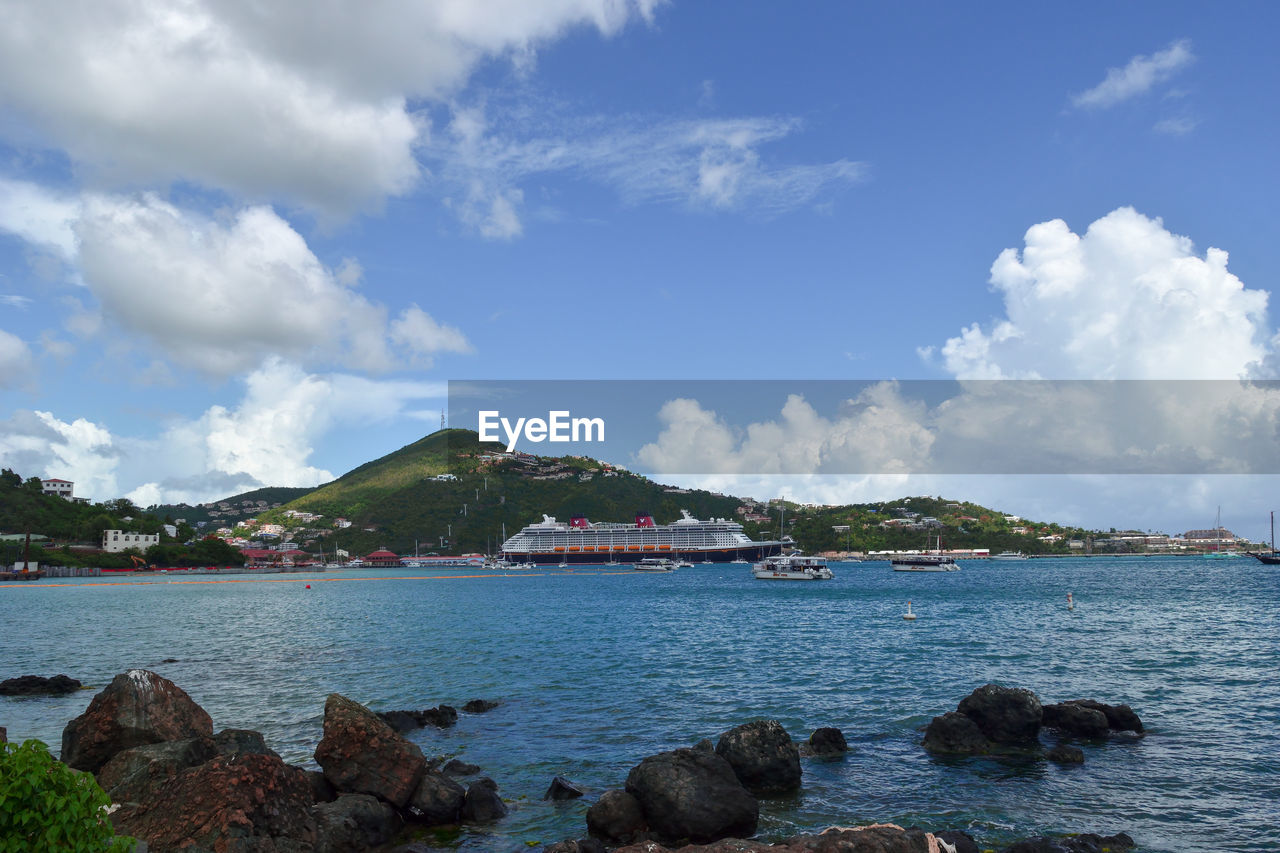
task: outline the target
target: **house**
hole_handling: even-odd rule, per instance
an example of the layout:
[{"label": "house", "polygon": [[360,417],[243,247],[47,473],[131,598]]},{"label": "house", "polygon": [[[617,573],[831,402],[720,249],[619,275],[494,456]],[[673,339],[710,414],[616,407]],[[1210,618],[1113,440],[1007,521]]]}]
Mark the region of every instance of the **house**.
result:
[{"label": "house", "polygon": [[363,559],[363,564],[367,567],[400,567],[400,557],[392,552],[382,549],[366,555]]},{"label": "house", "polygon": [[134,548],[144,552],[150,546],[159,544],[159,534],[126,533],[119,530],[103,530],[102,549],[109,553],[116,553],[121,552],[129,548]]},{"label": "house", "polygon": [[55,478],[41,479],[42,494],[61,497],[67,500],[73,500],[74,482]]}]

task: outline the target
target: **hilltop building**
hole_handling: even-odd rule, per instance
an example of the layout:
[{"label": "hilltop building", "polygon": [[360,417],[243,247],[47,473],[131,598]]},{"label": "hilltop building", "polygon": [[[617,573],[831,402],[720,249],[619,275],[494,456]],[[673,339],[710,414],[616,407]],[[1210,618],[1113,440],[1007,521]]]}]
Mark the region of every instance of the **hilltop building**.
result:
[{"label": "hilltop building", "polygon": [[159,544],[159,534],[126,533],[119,530],[103,530],[102,550],[111,553],[117,553],[129,548],[134,548],[144,552],[148,547]]},{"label": "hilltop building", "polygon": [[78,503],[88,503],[88,498],[78,498],[74,496],[74,482],[56,478],[41,479],[42,494],[60,497],[66,500]]}]

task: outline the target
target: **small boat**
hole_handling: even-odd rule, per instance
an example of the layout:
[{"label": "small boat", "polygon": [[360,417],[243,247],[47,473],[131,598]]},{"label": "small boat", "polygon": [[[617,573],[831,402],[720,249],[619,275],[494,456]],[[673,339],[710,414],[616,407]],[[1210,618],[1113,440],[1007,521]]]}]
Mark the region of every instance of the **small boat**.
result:
[{"label": "small boat", "polygon": [[731,564],[747,565],[751,564],[747,560],[739,558],[731,561],[730,560]]},{"label": "small boat", "polygon": [[891,558],[891,569],[896,572],[945,572],[958,571],[959,567],[954,557],[943,553],[941,549],[941,541],[939,536],[937,543],[937,548],[932,551],[915,554],[907,554]]},{"label": "small boat", "polygon": [[686,560],[676,559],[673,563],[673,568],[692,568],[694,564]]},{"label": "small boat", "polygon": [[1276,551],[1274,535],[1274,510],[1271,513],[1271,550],[1269,553],[1255,552],[1246,552],[1248,555],[1253,557],[1263,564],[1272,565],[1280,565],[1280,551]]},{"label": "small boat", "polygon": [[834,575],[829,567],[825,558],[804,556],[798,553],[769,557],[753,565],[752,572],[755,579],[772,580],[797,580],[805,581],[833,579]]},{"label": "small boat", "polygon": [[1003,551],[998,554],[988,556],[987,560],[996,561],[1006,561],[1025,560],[1029,558],[1020,551],[1015,552],[1011,551]]},{"label": "small boat", "polygon": [[640,560],[633,565],[634,571],[649,572],[668,572],[672,571],[677,567],[670,559],[657,557],[647,557]]}]

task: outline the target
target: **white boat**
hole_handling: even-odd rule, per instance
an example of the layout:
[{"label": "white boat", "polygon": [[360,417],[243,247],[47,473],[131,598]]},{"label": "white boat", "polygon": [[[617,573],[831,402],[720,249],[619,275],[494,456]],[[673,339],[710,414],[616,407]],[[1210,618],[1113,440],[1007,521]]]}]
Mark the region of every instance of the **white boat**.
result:
[{"label": "white boat", "polygon": [[987,559],[994,561],[1006,561],[1025,560],[1029,558],[1020,551],[1015,552],[1011,551],[1004,551],[995,555],[990,555]]},{"label": "white boat", "polygon": [[672,561],[666,558],[650,557],[638,561],[632,566],[636,571],[649,572],[668,572],[673,571],[676,567]]},{"label": "white boat", "polygon": [[804,556],[797,553],[770,557],[754,564],[752,570],[754,578],[766,580],[797,580],[804,581],[832,579],[834,575],[829,567],[825,558]]}]

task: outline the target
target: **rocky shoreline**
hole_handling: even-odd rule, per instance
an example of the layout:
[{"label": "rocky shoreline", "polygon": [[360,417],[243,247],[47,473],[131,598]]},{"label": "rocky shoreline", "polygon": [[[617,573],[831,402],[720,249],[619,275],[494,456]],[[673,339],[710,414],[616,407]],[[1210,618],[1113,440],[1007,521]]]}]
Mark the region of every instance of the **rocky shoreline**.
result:
[{"label": "rocky shoreline", "polygon": [[[140,839],[139,850],[226,853],[334,853],[365,850],[419,853],[432,849],[413,837],[427,827],[492,824],[508,813],[497,783],[481,774],[481,768],[458,761],[430,760],[400,732],[424,725],[449,726],[458,716],[447,704],[422,711],[375,712],[335,692],[324,702],[323,737],[313,753],[320,771],[286,764],[257,731],[229,729],[215,733],[211,717],[176,684],[149,670],[136,669],[116,676],[62,732],[62,762],[93,775],[111,798],[111,820],[117,834]],[[792,795],[802,787],[802,756],[837,760],[848,748],[840,730],[824,726],[799,745],[776,720],[757,720],[732,728],[718,738],[643,758],[628,774],[622,787],[602,792],[586,811],[585,836],[548,845],[545,853],[731,853],[976,853],[980,848],[972,837],[958,829],[927,830],[886,824],[831,829],[774,842],[754,841],[762,799]],[[975,754],[1012,751],[1043,758],[1040,728],[1051,728],[1061,739],[1105,737],[1118,731],[1142,734],[1142,723],[1130,708],[1080,699],[1046,706],[1030,691],[986,685],[928,725],[922,746],[933,752]],[[1134,840],[1123,833],[1028,839],[1003,848],[1003,853],[1099,853],[1132,849]],[[574,799],[586,793],[569,779],[554,777],[543,799]],[[482,714],[497,703],[473,699],[463,710]]]}]

